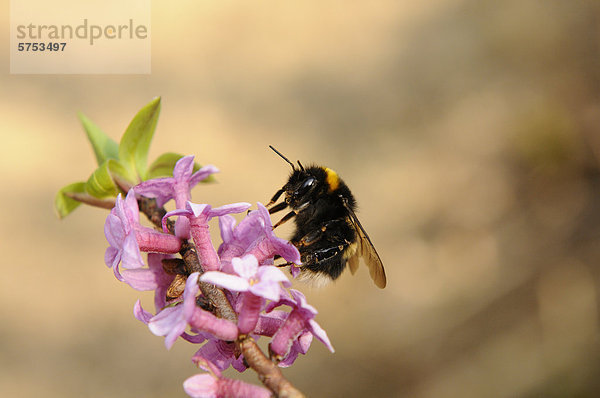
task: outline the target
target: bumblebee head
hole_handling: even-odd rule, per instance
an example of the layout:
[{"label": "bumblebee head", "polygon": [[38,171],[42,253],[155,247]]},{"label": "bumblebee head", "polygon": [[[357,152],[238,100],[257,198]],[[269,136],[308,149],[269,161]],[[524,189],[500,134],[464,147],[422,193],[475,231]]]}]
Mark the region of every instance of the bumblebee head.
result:
[{"label": "bumblebee head", "polygon": [[288,181],[285,186],[285,201],[289,206],[294,207],[310,202],[311,197],[314,196],[314,192],[318,190],[319,182],[319,178],[304,170],[295,169],[290,176]]},{"label": "bumblebee head", "polygon": [[287,162],[292,168],[292,172],[287,182],[283,188],[285,193],[285,201],[290,207],[295,208],[305,205],[311,202],[311,198],[322,188],[323,183],[326,179],[327,175],[323,168],[317,167],[310,167],[306,168],[297,160],[297,166],[272,146],[269,146],[271,149]]}]

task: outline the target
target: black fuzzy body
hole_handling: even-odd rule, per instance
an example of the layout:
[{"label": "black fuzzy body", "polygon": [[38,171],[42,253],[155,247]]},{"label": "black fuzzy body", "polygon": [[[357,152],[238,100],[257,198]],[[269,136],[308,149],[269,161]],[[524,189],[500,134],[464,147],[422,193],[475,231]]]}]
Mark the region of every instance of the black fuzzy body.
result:
[{"label": "black fuzzy body", "polygon": [[[356,248],[353,244],[357,238],[357,234],[352,225],[347,207],[354,210],[356,206],[355,200],[348,187],[333,170],[318,166],[311,166],[304,169],[295,169],[284,186],[285,202],[296,214],[294,220],[296,228],[291,241],[298,249],[301,255],[303,273],[316,274],[307,276],[326,276],[333,280],[337,279],[344,270],[348,258],[353,255]],[[310,186],[306,187],[307,181],[310,182],[314,180]]]}]

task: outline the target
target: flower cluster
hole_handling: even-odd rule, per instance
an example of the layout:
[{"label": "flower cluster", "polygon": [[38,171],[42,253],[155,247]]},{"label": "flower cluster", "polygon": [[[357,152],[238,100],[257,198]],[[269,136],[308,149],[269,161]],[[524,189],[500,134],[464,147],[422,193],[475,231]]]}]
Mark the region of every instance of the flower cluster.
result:
[{"label": "flower cluster", "polygon": [[[223,377],[221,372],[231,366],[242,373],[248,365],[237,343],[241,339],[266,337],[271,339],[269,347],[272,360],[281,367],[290,366],[300,354],[306,354],[314,336],[334,352],[326,333],[314,320],[316,310],[308,304],[302,293],[290,288],[291,283],[281,269],[273,265],[274,257],[278,255],[291,264],[292,276],[299,271],[300,255],[290,242],[275,236],[267,209],[260,203],[237,224],[231,214],[246,212],[250,207],[250,203],[237,203],[214,208],[210,205],[191,203],[190,189],[200,181],[218,170],[213,166],[206,166],[193,174],[193,156],[180,158],[175,167],[172,178],[161,178],[146,181],[131,189],[124,200],[119,196],[105,224],[105,234],[110,245],[105,254],[105,261],[117,278],[137,290],[154,291],[155,314],[144,310],[138,300],[134,308],[135,317],[148,325],[150,331],[156,335],[165,337],[165,345],[169,349],[178,338],[201,345],[191,360],[209,373],[194,376],[185,381],[184,389],[191,396],[230,396],[261,397],[270,395],[270,390]],[[162,232],[140,225],[138,201],[141,197],[154,198],[160,208],[171,199],[175,200],[176,209],[166,214],[162,221]],[[224,319],[202,292],[201,284],[214,285],[221,288],[237,319]],[[203,272],[192,272],[177,254],[190,245],[191,238]],[[222,241],[218,249],[212,244],[208,221],[217,217]],[[169,229],[169,217],[177,217],[174,228]],[[140,253],[147,252],[147,267]],[[275,309],[283,305],[288,306],[290,311]]]}]

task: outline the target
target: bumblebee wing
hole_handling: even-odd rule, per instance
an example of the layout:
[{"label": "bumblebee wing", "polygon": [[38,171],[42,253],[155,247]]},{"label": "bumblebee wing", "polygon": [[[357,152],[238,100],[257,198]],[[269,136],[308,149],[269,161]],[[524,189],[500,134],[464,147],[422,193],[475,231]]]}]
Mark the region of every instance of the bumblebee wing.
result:
[{"label": "bumblebee wing", "polygon": [[351,272],[354,274],[358,266],[358,257],[362,257],[369,269],[370,275],[376,286],[383,289],[386,285],[386,276],[382,262],[376,250],[364,228],[362,226],[353,210],[344,201],[344,204],[349,214],[349,218],[356,232],[358,237],[357,241],[358,245],[356,252],[356,254],[349,258],[348,261]]},{"label": "bumblebee wing", "polygon": [[358,247],[355,253],[355,254],[351,256],[348,260],[348,265],[352,275],[354,275],[356,272],[358,268],[359,264],[359,254],[360,250]]}]

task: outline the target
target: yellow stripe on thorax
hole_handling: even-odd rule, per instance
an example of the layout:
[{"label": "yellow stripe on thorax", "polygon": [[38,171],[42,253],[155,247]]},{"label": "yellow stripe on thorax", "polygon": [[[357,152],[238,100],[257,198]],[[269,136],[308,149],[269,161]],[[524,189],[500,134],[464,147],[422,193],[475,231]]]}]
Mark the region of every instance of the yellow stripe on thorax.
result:
[{"label": "yellow stripe on thorax", "polygon": [[326,181],[329,186],[329,192],[335,191],[338,187],[339,185],[339,178],[336,172],[329,168],[325,168],[326,176]]}]

